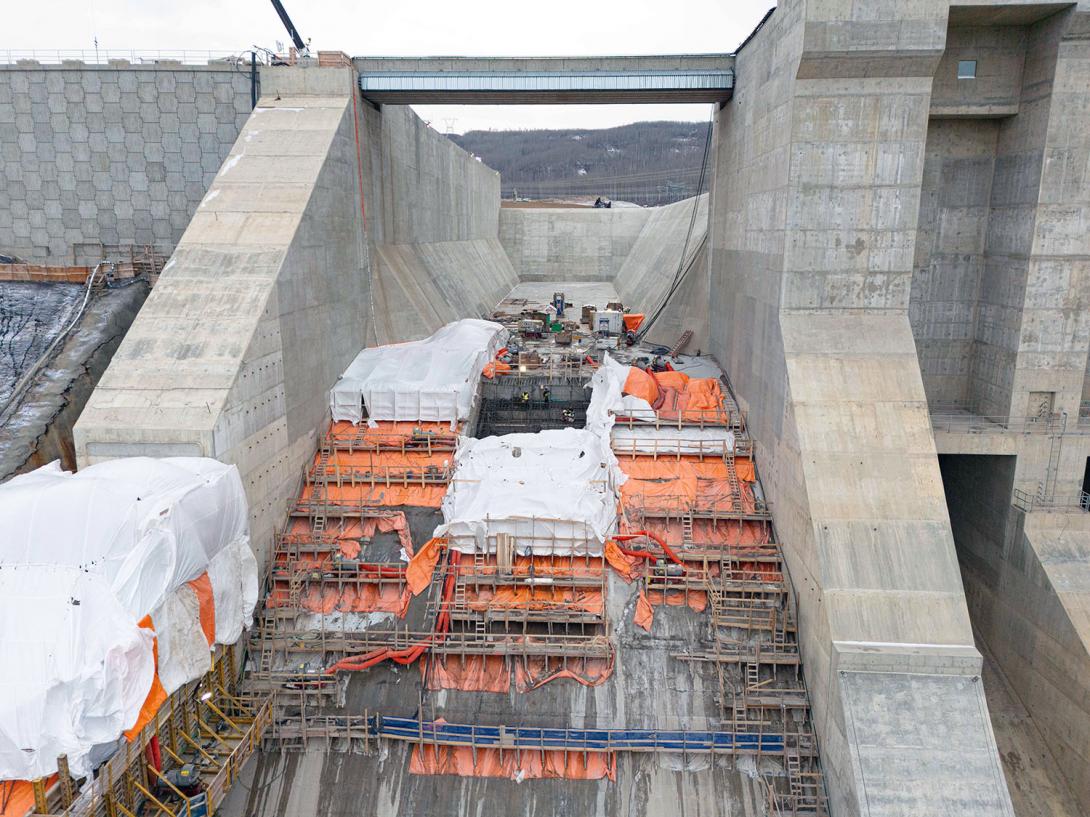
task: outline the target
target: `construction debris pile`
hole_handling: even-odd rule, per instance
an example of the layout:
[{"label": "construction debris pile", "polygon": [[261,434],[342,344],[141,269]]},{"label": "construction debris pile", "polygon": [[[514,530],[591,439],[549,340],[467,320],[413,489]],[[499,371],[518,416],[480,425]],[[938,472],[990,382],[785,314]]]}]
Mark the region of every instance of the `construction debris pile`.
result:
[{"label": "construction debris pile", "polygon": [[[498,314],[469,347],[472,366],[457,368],[427,350],[438,337],[459,338],[463,321],[446,327],[424,342],[365,350],[333,394],[333,418],[279,540],[249,676],[252,690],[274,694],[274,746],[299,750],[318,740],[327,746],[371,748],[384,740],[410,742],[409,772],[511,778],[614,779],[619,755],[636,751],[706,753],[751,758],[768,791],[769,809],[786,814],[824,814],[825,800],[800,666],[791,595],[743,418],[715,364],[624,341],[625,314],[619,306],[565,322],[560,292],[551,305]],[[719,712],[701,728],[653,719],[586,730],[564,722],[549,728],[519,726],[506,698],[497,699],[497,719],[481,725],[439,716],[431,690],[486,694],[526,693],[555,682],[587,687],[607,685],[626,655],[664,648],[654,634],[662,607],[706,618],[706,636],[676,643],[660,660],[686,662],[715,692]],[[416,377],[396,388],[393,373],[406,359],[406,346],[429,358],[429,383],[475,382],[439,413]],[[344,713],[350,684],[417,692],[397,711]],[[406,689],[399,675],[410,664],[419,668],[419,683]],[[501,428],[515,433],[480,435]]]}]

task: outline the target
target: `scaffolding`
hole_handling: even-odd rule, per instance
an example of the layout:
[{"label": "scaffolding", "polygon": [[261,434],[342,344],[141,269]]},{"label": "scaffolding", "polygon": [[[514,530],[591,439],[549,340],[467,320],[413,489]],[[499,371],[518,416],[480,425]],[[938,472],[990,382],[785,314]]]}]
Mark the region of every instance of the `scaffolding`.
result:
[{"label": "scaffolding", "polygon": [[[259,747],[271,723],[270,699],[239,692],[233,647],[218,649],[211,670],[201,680],[192,682],[170,696],[153,719],[95,772],[93,778],[84,781],[81,787],[68,775],[66,758],[59,758],[57,782],[50,787],[42,780],[34,781],[34,814],[70,817],[133,817],[150,814],[159,817],[200,817],[217,810],[248,759]],[[184,769],[194,782],[181,788],[174,773]]]}]

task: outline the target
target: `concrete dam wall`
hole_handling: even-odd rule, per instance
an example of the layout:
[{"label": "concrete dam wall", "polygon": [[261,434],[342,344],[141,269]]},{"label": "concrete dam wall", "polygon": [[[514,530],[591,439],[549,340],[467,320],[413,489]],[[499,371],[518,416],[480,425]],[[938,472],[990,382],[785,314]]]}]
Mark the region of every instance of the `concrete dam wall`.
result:
[{"label": "concrete dam wall", "polygon": [[262,71],[264,93],[210,187],[153,292],[94,393],[75,430],[76,454],[83,465],[116,456],[203,455],[239,465],[250,501],[253,540],[264,560],[304,460],[312,453],[328,413],[328,389],[360,349],[369,344],[424,337],[451,319],[487,314],[517,281],[497,238],[499,176],[429,128],[406,108],[388,108],[381,113],[352,96],[354,75],[350,68],[271,69]]},{"label": "concrete dam wall", "polygon": [[[760,455],[760,475],[797,596],[799,635],[833,815],[1011,815],[1045,802],[993,729],[974,629],[1023,705],[1058,773],[1085,813],[1090,800],[1085,764],[1090,718],[1082,676],[1090,650],[1083,610],[1090,545],[1082,494],[1090,451],[1087,305],[1090,125],[1085,84],[1090,9],[1015,2],[1000,8],[876,2],[865,15],[848,4],[784,2],[737,54],[735,96],[716,113],[709,195],[654,210],[501,210],[497,175],[399,106],[374,107],[360,96],[352,68],[263,68],[259,106],[247,117],[249,87],[209,69],[215,103],[193,101],[202,153],[169,149],[171,95],[186,84],[117,69],[101,105],[138,108],[98,134],[95,70],[14,69],[0,91],[0,134],[8,203],[0,199],[0,249],[49,258],[87,242],[168,241],[175,253],[75,425],[79,464],[125,455],[204,454],[240,465],[250,502],[254,543],[263,564],[327,418],[327,389],[362,346],[423,337],[451,319],[487,315],[519,281],[612,285],[626,305],[650,314],[685,273],[649,337],[668,346],[687,328],[729,375]],[[332,786],[342,762],[309,757],[285,762],[324,784],[283,793],[282,809],[333,814]],[[592,693],[548,697],[540,715],[620,706],[620,698]],[[64,114],[87,104],[87,148],[73,115],[70,161],[60,125],[41,130],[64,98]],[[413,787],[413,808],[473,794],[475,783],[447,789],[433,780]],[[103,172],[145,197],[127,196],[140,218],[92,189]],[[707,802],[719,789],[686,789],[685,802]],[[82,188],[52,187],[53,165]],[[958,81],[964,61],[976,61],[977,82]],[[479,697],[460,700],[468,721],[479,713]],[[155,148],[156,123],[163,131],[164,159]]]}]

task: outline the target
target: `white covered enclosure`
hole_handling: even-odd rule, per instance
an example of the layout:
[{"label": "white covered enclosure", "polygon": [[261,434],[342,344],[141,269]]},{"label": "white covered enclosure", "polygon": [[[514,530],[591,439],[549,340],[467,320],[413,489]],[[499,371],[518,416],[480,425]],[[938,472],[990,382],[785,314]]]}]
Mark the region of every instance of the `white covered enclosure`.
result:
[{"label": "white covered enclosure", "polygon": [[371,420],[439,421],[465,420],[469,417],[480,376],[486,365],[507,342],[508,332],[500,324],[477,319],[465,319],[448,324],[424,340],[369,348],[362,350],[331,390],[330,403],[333,420],[360,423],[365,415]]},{"label": "white covered enclosure", "polygon": [[[215,642],[232,643],[250,621],[257,595],[256,563],[249,545],[247,505],[237,467],[201,458],[136,458],[107,461],[74,474],[62,471],[55,463],[0,485],[0,660],[6,669],[0,680],[0,779],[33,779],[54,773],[58,755],[66,755],[74,775],[89,773],[87,758],[93,746],[114,741],[136,721],[154,678],[153,637],[159,637],[159,675],[168,692],[203,673],[210,666],[209,643],[201,629],[197,584],[215,601]],[[138,626],[149,614],[155,633]]]},{"label": "white covered enclosure", "polygon": [[512,534],[518,554],[581,554],[601,555],[605,539],[615,531],[619,485],[625,480],[606,438],[593,432],[568,428],[477,439],[463,438],[456,453],[454,475],[442,506],[445,522],[436,531],[436,536],[448,536],[451,547],[463,552],[494,551],[497,534]]}]

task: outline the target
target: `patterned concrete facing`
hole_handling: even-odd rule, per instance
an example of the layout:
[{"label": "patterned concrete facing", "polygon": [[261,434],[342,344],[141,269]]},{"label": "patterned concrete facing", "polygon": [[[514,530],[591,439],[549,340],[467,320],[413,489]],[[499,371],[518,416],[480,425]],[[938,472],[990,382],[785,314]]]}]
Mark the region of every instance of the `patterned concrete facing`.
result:
[{"label": "patterned concrete facing", "polygon": [[80,263],[102,258],[100,246],[154,245],[167,254],[173,249],[250,113],[250,75],[232,65],[187,66],[111,64],[107,66],[77,64],[47,65],[0,65],[0,248],[28,260]]}]

